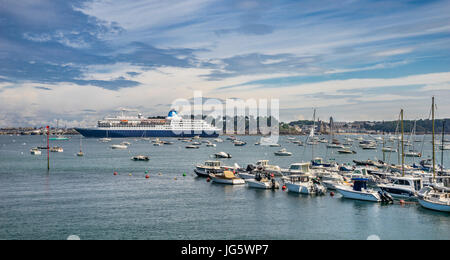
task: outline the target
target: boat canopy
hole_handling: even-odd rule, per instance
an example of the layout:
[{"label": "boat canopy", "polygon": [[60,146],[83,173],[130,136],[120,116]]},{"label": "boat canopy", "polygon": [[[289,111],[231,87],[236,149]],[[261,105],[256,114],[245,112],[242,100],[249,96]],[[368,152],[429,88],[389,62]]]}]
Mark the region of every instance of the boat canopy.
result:
[{"label": "boat canopy", "polygon": [[362,178],[353,178],[354,183],[353,190],[356,191],[362,191],[362,189],[367,189],[367,185],[368,179]]}]

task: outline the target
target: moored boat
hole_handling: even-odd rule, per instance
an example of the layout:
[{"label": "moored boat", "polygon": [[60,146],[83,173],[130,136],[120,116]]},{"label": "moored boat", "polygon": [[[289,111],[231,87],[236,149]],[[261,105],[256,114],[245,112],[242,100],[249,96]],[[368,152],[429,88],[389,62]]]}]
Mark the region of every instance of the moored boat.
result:
[{"label": "moored boat", "polygon": [[210,175],[213,182],[218,184],[235,185],[245,185],[245,180],[241,178],[236,176],[233,172],[229,171],[224,171],[223,173],[213,174]]}]

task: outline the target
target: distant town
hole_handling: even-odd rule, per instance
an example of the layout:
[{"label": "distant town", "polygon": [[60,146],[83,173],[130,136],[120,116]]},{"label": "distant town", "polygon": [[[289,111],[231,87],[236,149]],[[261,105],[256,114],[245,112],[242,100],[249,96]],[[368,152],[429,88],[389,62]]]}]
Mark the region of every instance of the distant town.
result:
[{"label": "distant town", "polygon": [[[315,133],[325,135],[334,134],[338,135],[363,134],[393,134],[401,131],[401,127],[399,121],[367,121],[345,122],[334,122],[331,118],[329,122],[319,121],[315,122]],[[302,120],[304,121],[296,121],[288,123],[280,123],[280,135],[309,135],[314,124],[313,121]],[[418,120],[416,121],[404,121],[404,133],[411,133],[413,132],[419,135],[424,134],[429,134],[433,131],[432,120]],[[0,128],[0,135],[45,135],[47,130],[43,127],[9,127],[9,128]],[[435,133],[441,133],[444,128],[446,133],[450,133],[450,119],[441,119],[435,121]],[[51,135],[80,135],[74,128],[53,128],[50,129]],[[246,132],[247,134],[249,124],[248,117],[246,123]]]}]

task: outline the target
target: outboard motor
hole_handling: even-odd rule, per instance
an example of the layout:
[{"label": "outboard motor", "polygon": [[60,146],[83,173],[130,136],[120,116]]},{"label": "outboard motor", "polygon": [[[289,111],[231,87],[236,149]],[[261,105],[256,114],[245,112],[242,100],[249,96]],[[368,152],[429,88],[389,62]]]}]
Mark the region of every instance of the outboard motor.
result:
[{"label": "outboard motor", "polygon": [[394,200],[391,195],[386,192],[383,192],[379,191],[378,194],[379,194],[381,199],[383,203],[389,203],[389,204],[394,202]]}]

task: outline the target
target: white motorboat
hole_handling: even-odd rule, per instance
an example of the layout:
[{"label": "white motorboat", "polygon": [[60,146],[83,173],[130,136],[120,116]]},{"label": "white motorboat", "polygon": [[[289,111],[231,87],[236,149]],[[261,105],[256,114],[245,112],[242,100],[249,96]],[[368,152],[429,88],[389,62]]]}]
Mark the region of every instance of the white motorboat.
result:
[{"label": "white motorboat", "polygon": [[312,178],[311,176],[307,175],[292,175],[288,177],[284,177],[286,188],[287,188],[289,192],[298,193],[308,195],[324,195],[326,192],[326,188],[318,181]]},{"label": "white motorboat", "polygon": [[419,193],[419,202],[421,206],[427,209],[443,212],[450,212],[450,189],[446,187],[442,187],[435,185],[431,185],[433,186],[428,186],[422,189]]},{"label": "white motorboat", "polygon": [[136,161],[148,161],[150,160],[149,156],[139,155],[137,156],[135,156],[131,158],[131,160]]},{"label": "white motorboat", "polygon": [[214,153],[215,158],[227,159],[231,159],[232,157],[232,155],[228,153],[224,152],[220,152],[215,154]]},{"label": "white motorboat", "polygon": [[214,139],[214,142],[219,143],[223,143],[224,142],[223,139],[217,138],[218,139]]},{"label": "white motorboat", "polygon": [[208,144],[205,146],[209,147],[213,147],[213,148],[217,146],[216,144],[211,143],[206,143]]},{"label": "white motorboat", "polygon": [[392,197],[400,199],[417,199],[418,192],[423,188],[423,183],[422,178],[412,177],[392,177],[392,183],[377,185],[383,191],[389,193]]},{"label": "white motorboat", "polygon": [[343,150],[338,150],[338,153],[341,154],[355,154],[358,152],[354,151],[353,151],[349,149],[341,149]]},{"label": "white motorboat", "polygon": [[338,144],[330,143],[332,144],[328,144],[327,147],[327,148],[332,149],[343,149],[346,147],[342,146],[344,145]]},{"label": "white motorboat", "polygon": [[233,142],[234,144],[234,146],[243,146],[247,145],[247,143],[242,141],[237,141],[237,140]]},{"label": "white motorboat", "polygon": [[50,150],[50,152],[57,153],[63,153],[64,151],[65,150],[61,147],[51,147]]},{"label": "white motorboat", "polygon": [[397,149],[395,149],[391,147],[385,147],[381,149],[383,150],[381,151],[388,153],[396,153],[398,152]]},{"label": "white motorboat", "polygon": [[112,141],[112,139],[110,138],[100,138],[99,141],[103,143],[107,143]]},{"label": "white motorboat", "polygon": [[344,198],[358,200],[374,202],[391,202],[394,200],[389,198],[389,195],[384,195],[380,192],[367,188],[368,179],[357,178],[352,179],[353,183],[353,187],[345,186],[337,186],[336,189]]},{"label": "white motorboat", "polygon": [[236,176],[233,172],[229,171],[224,171],[223,173],[213,174],[210,175],[213,182],[218,184],[235,185],[243,185],[245,184],[245,180],[241,178]]},{"label": "white motorboat", "polygon": [[37,148],[32,148],[30,151],[31,154],[34,155],[41,155],[42,154],[41,150],[40,150]]},{"label": "white motorboat", "polygon": [[113,145],[112,144],[111,149],[117,150],[121,150],[128,149],[128,146],[126,145],[120,144],[116,144],[118,145]]},{"label": "white motorboat", "polygon": [[260,174],[257,174],[255,178],[256,179],[246,179],[246,181],[247,185],[251,188],[262,189],[279,189],[280,186],[278,182],[273,178],[265,176],[261,176]]},{"label": "white motorboat", "polygon": [[279,151],[274,153],[276,156],[292,156],[292,153],[287,151],[287,150],[283,148],[283,149]]},{"label": "white motorboat", "polygon": [[211,174],[223,173],[223,170],[221,166],[221,162],[219,161],[208,161],[201,165],[197,165],[194,171],[199,177],[210,177]]}]

